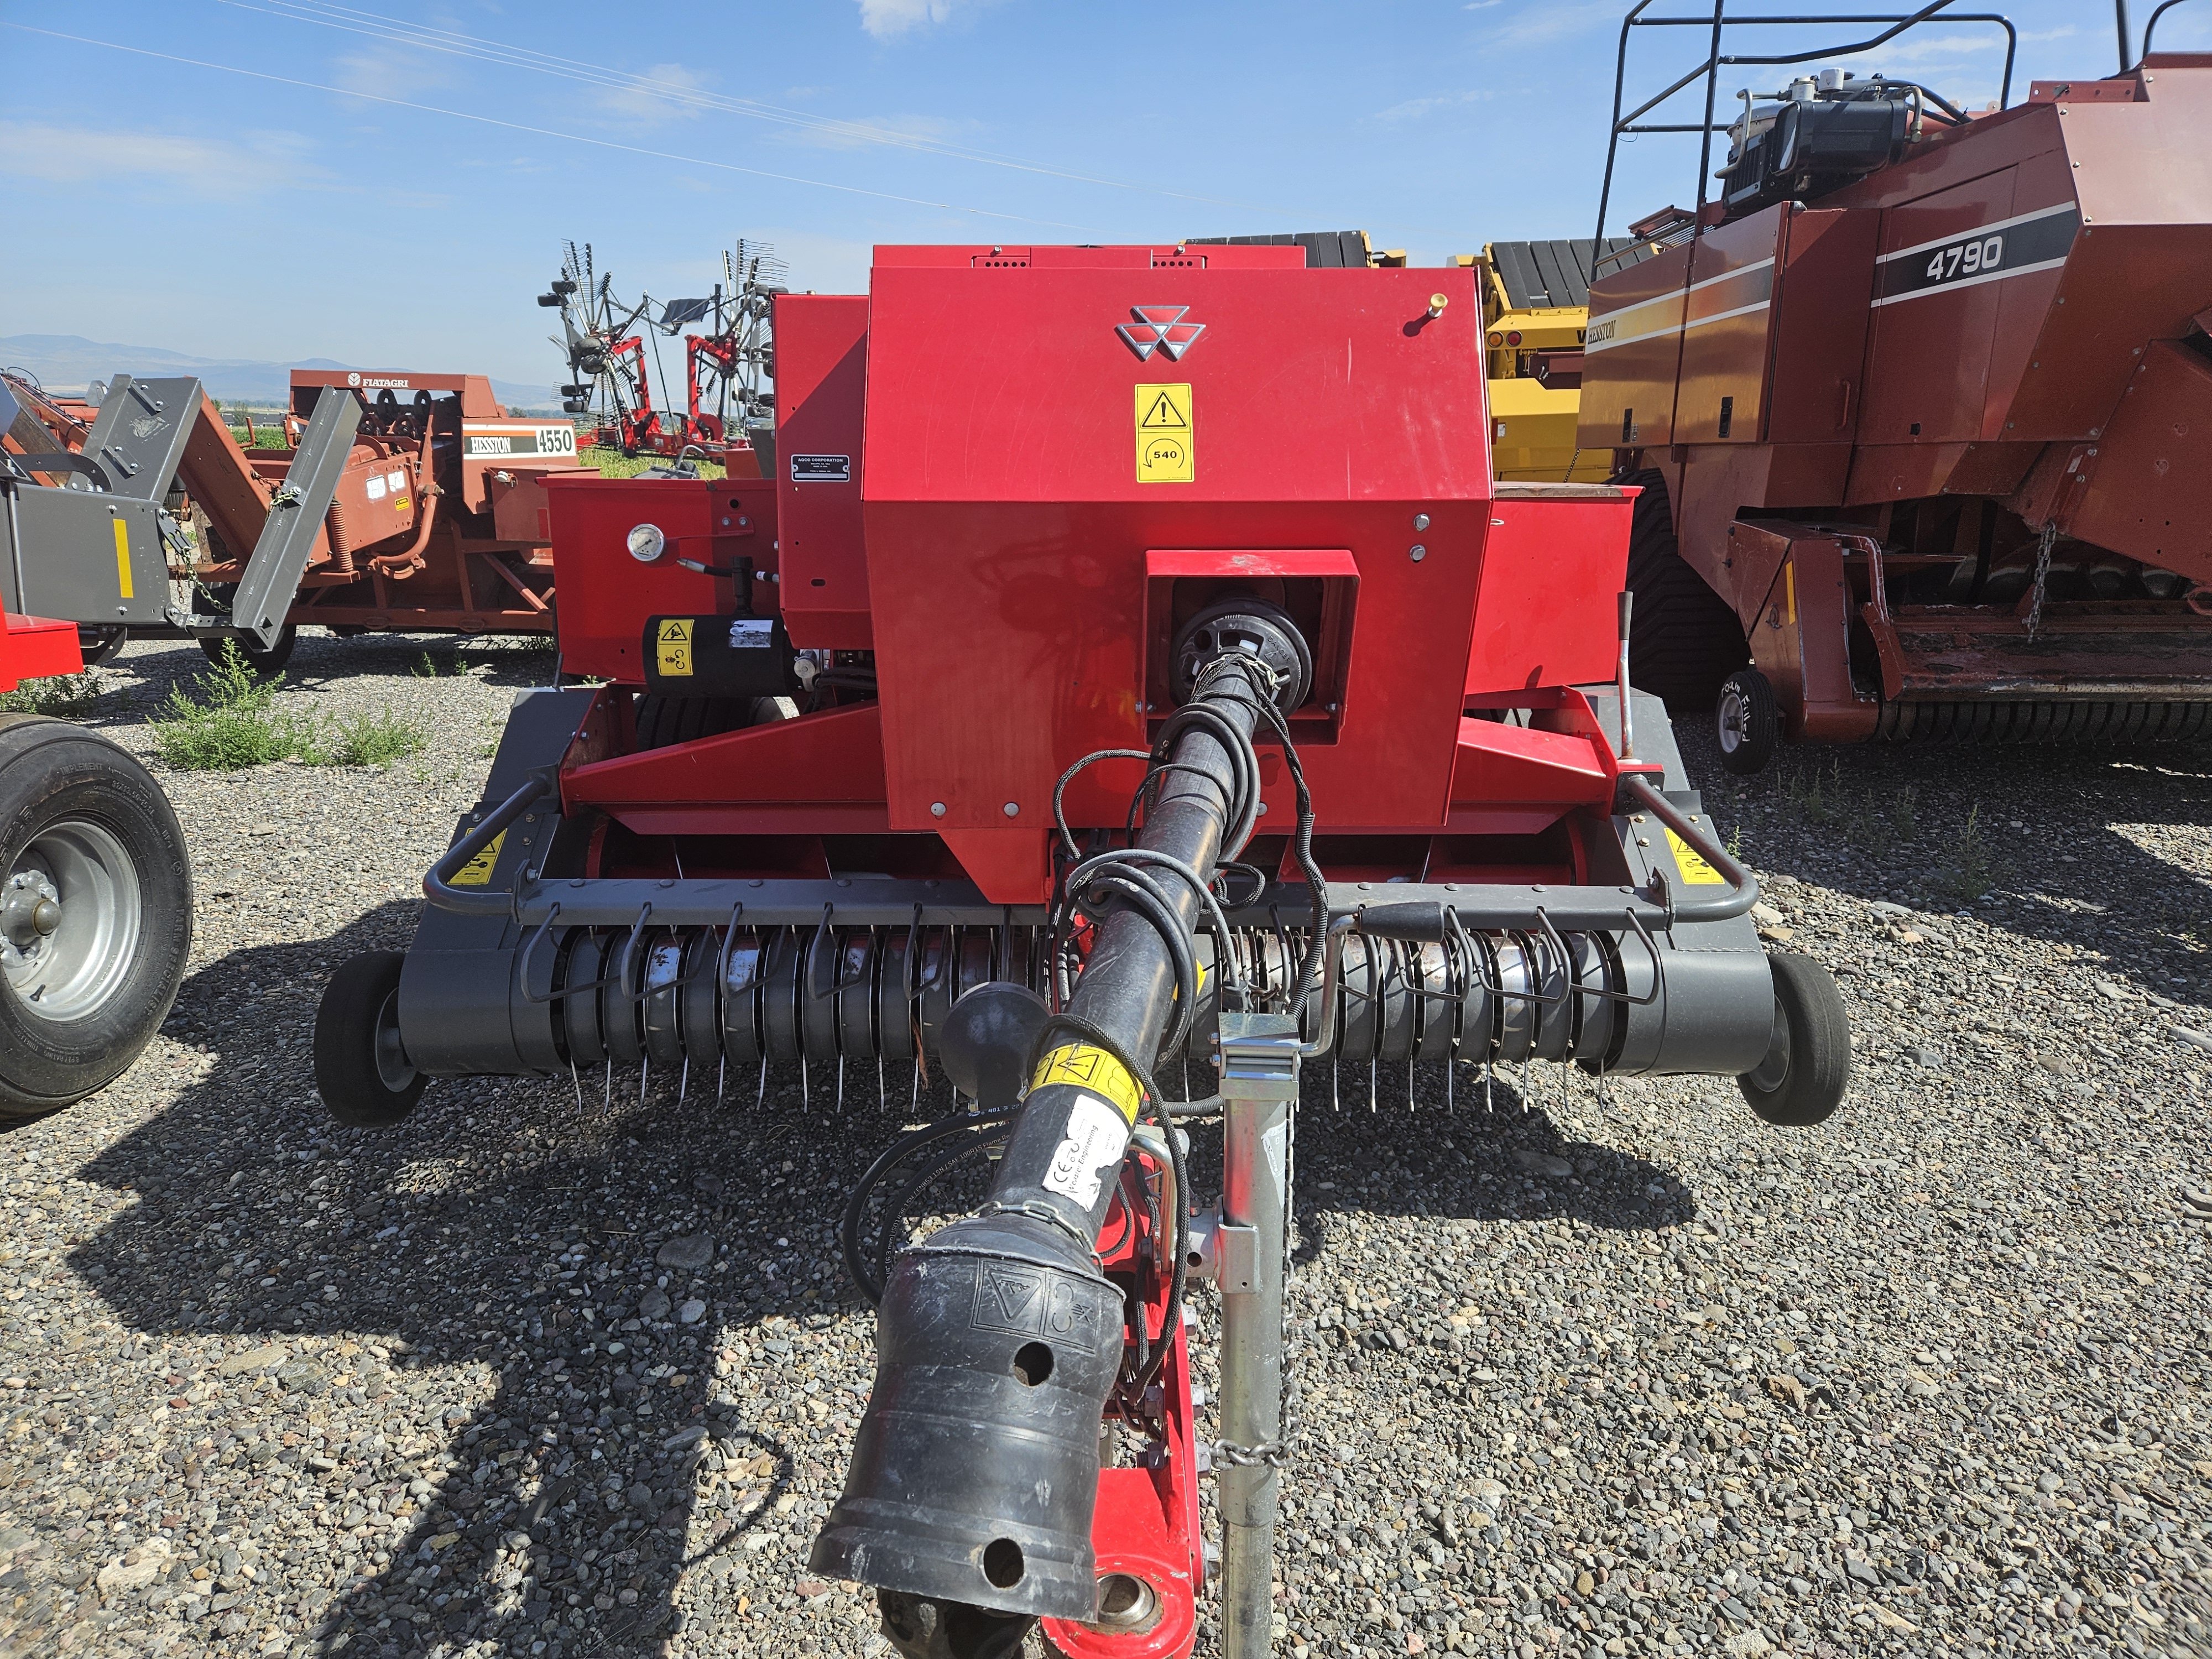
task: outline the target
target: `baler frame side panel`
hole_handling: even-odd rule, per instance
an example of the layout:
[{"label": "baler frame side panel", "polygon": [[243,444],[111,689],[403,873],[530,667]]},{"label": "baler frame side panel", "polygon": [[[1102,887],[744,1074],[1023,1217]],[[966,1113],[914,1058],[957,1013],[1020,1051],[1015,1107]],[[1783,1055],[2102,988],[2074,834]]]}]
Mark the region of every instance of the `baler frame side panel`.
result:
[{"label": "baler frame side panel", "polygon": [[[1469,696],[1538,686],[1593,682],[1609,673],[1617,647],[1617,629],[1605,625],[1609,619],[1586,603],[1589,592],[1618,592],[1624,584],[1632,491],[1603,485],[1502,486],[1492,503],[1492,528],[1485,549],[1463,686]],[[1544,628],[1529,625],[1537,617],[1550,619]]]},{"label": "baler frame side panel", "polygon": [[[869,302],[865,296],[783,295],[775,301],[777,382],[776,493],[782,612],[794,645],[807,648],[872,649],[873,632],[861,507],[866,465],[865,420]],[[843,463],[842,477],[835,465],[820,465],[825,456]]]},{"label": "baler frame side panel", "polygon": [[1755,216],[1706,231],[1691,242],[1690,283],[1685,292],[1682,341],[1671,443],[1753,445],[1765,438],[1784,268],[1789,258],[1795,216],[1789,204],[1777,204]]},{"label": "baler frame side panel", "polygon": [[1775,302],[1770,387],[1776,388],[1766,408],[1765,441],[1778,448],[1805,445],[1849,445],[1856,431],[1864,381],[1879,214],[1805,207],[1793,215]]},{"label": "baler frame side panel", "polygon": [[[1671,444],[1683,351],[1682,325],[1692,256],[1690,245],[1674,246],[1591,284],[1589,319],[1585,331],[1584,376],[1576,437],[1578,447],[1595,451],[1633,447],[1660,449]],[[1592,374],[1601,358],[1610,359],[1601,374]]]},{"label": "baler frame side panel", "polygon": [[2069,534],[2212,586],[2212,502],[2207,501],[2207,445],[2212,443],[2212,365],[2203,354],[2176,341],[2159,340],[2149,344],[2088,463],[2088,484],[2062,526]]},{"label": "baler frame side panel", "polygon": [[[1900,303],[1875,304],[1858,434],[1865,445],[1967,443],[1983,439],[1990,368],[2008,282],[1977,283],[1918,293]],[[1879,283],[1891,266],[1923,260],[1928,245],[1955,239],[1978,250],[1970,234],[2013,216],[2020,173],[2016,162],[1968,181],[1892,206],[1884,212],[1876,267]],[[1869,485],[1854,470],[1852,499],[1874,500]],[[1953,367],[1948,377],[1937,372],[1946,363]]]}]

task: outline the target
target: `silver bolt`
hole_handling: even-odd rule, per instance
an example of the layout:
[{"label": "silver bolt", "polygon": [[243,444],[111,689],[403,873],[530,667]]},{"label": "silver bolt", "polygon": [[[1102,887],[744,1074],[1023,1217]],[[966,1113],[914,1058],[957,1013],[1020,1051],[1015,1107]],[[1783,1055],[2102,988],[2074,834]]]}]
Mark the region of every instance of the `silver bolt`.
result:
[{"label": "silver bolt", "polygon": [[1425,559],[1426,552],[1425,545],[1419,544],[1413,545],[1409,550],[1409,556],[1413,562],[1419,562]]},{"label": "silver bolt", "polygon": [[1018,803],[1011,801],[1005,804],[1003,810],[1006,816],[1011,818],[1018,816],[1020,810]]},{"label": "silver bolt", "polygon": [[1424,532],[1429,527],[1431,521],[1430,516],[1425,513],[1415,514],[1413,521],[1413,527],[1418,532]]},{"label": "silver bolt", "polygon": [[940,801],[932,803],[929,810],[933,817],[939,817],[945,816],[946,809],[945,804]]}]

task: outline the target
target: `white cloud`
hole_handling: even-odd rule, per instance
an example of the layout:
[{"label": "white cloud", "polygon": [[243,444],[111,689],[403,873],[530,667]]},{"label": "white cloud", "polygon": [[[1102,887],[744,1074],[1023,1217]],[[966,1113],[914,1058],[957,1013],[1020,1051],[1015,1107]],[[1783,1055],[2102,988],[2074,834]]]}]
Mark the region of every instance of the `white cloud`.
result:
[{"label": "white cloud", "polygon": [[1546,44],[1581,34],[1616,34],[1622,9],[1618,0],[1580,0],[1579,3],[1551,4],[1544,3],[1528,6],[1507,21],[1489,37],[1489,44],[1498,46],[1522,46]]},{"label": "white cloud", "polygon": [[0,148],[23,185],[96,183],[105,190],[125,179],[134,191],[156,192],[165,198],[229,203],[257,199],[286,190],[331,188],[331,174],[307,160],[313,146],[301,134],[281,131],[250,133],[239,141],[95,127],[70,127],[45,123],[0,120]]},{"label": "white cloud", "polygon": [[[1904,36],[1885,44],[1863,61],[1897,64],[1920,64],[1942,61],[1954,61],[1964,55],[1996,52],[2003,46],[2002,33],[1993,29],[1985,34],[1963,34],[1925,37]],[[1862,60],[1844,58],[1841,62],[1855,63]]]},{"label": "white cloud", "polygon": [[713,74],[677,63],[652,65],[624,85],[603,90],[595,98],[600,109],[634,121],[650,123],[696,117],[703,106],[701,99],[687,95],[708,91],[714,79]]},{"label": "white cloud", "polygon": [[858,0],[863,29],[878,39],[890,39],[919,27],[947,23],[957,11],[972,11],[995,0]]},{"label": "white cloud", "polygon": [[1457,93],[1423,97],[1407,100],[1378,112],[1376,119],[1395,123],[1421,118],[1443,109],[1460,107],[1492,100],[1498,94],[1491,89],[1477,88]]},{"label": "white cloud", "polygon": [[395,43],[371,46],[362,51],[340,55],[334,61],[333,79],[345,89],[379,98],[406,100],[418,98],[427,90],[451,86],[455,82],[452,61],[440,54]]}]

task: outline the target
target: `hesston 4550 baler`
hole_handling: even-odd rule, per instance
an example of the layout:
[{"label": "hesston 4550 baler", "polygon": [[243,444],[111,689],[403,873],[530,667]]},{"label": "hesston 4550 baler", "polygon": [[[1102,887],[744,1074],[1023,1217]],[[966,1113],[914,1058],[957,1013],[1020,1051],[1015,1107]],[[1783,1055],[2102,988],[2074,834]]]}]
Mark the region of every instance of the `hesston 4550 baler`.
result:
[{"label": "hesston 4550 baler", "polygon": [[[878,1586],[890,1635],[907,1654],[1002,1654],[1040,1617],[1065,1653],[1188,1653],[1203,1577],[1182,1298],[1193,1275],[1218,1281],[1225,1328],[1218,1464],[1228,1650],[1263,1652],[1270,1624],[1290,1117],[1308,1061],[1427,1067],[1448,1098],[1455,1071],[1498,1061],[1739,1076],[1753,1109],[1778,1123],[1819,1121],[1843,1095],[1850,1038],[1833,981],[1804,958],[1763,955],[1748,915],[1757,884],[1716,842],[1653,699],[1623,700],[1621,580],[1632,492],[1607,486],[1492,483],[1473,279],[1465,270],[1309,270],[1295,246],[878,249],[868,296],[780,298],[777,477],[752,482],[550,481],[564,659],[608,683],[519,699],[483,799],[434,870],[413,949],[356,958],[333,975],[317,1024],[318,1080],[346,1122],[394,1123],[434,1075],[623,1073],[704,1103],[792,1064],[822,1109],[858,1070],[904,1114],[923,1077],[951,1079],[973,1108],[899,1137],[847,1201],[847,1261],[879,1311],[879,1372],[844,1495],[815,1548],[816,1569]],[[995,1183],[982,1208],[894,1256],[906,1201],[946,1159],[996,1146]],[[1218,1210],[1195,1216],[1173,1117],[1224,1117],[1225,1184]],[[1191,1057],[1213,1066],[1218,1094],[1184,1103],[1157,1086]],[[1101,1468],[1102,1420],[1124,1448]]]},{"label": "hesston 4550 baler", "polygon": [[[131,637],[198,637],[212,655],[230,641],[261,671],[282,668],[301,623],[322,624],[343,635],[384,630],[550,635],[553,613],[550,517],[542,483],[550,477],[597,473],[579,459],[573,422],[508,416],[483,376],[295,369],[282,444],[244,448],[196,380],[117,377],[97,391],[99,408],[86,422],[51,404],[0,434],[0,447],[33,471],[80,455],[79,476],[155,504],[159,558],[119,606],[107,602],[104,559],[73,574],[64,592],[47,588],[48,614],[79,622],[92,659],[106,660]],[[305,536],[276,536],[277,526],[302,503],[313,508]],[[334,424],[317,436],[316,412],[327,400]],[[183,533],[185,522],[198,526],[197,550]]]},{"label": "hesston 4550 baler", "polygon": [[[1614,118],[1613,143],[1631,131],[1709,131],[1696,204],[1636,224],[1640,264],[1598,260],[1583,364],[1578,443],[1616,456],[1617,477],[1646,483],[1630,579],[1640,599],[1637,682],[1683,707],[1715,707],[1728,763],[1754,771],[1781,737],[1838,741],[1935,737],[2027,742],[2212,737],[2212,55],[2154,54],[2112,79],[2034,82],[2024,104],[1969,112],[1911,83],[1812,69],[1876,49],[1917,21],[1947,21],[1933,4],[1870,39],[1817,52],[1722,57],[1723,31],[1774,19],[1648,17],[1643,0],[1622,28],[1623,64],[1636,27],[1694,22],[1714,54],[1672,89],[1705,99],[1705,123],[1647,125],[1662,98]],[[1721,63],[1804,66],[1780,91],[1748,93],[1733,125],[1713,124]],[[1712,135],[1730,139],[1716,201],[1705,200]]]}]

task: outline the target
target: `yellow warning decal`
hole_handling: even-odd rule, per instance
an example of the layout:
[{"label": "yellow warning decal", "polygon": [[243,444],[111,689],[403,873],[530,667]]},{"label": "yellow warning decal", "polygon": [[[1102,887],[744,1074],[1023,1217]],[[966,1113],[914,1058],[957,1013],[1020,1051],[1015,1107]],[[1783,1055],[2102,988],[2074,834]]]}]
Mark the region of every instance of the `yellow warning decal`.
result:
[{"label": "yellow warning decal", "polygon": [[1726,884],[1726,878],[1670,828],[1666,833],[1668,840],[1684,881],[1691,884]]},{"label": "yellow warning decal", "polygon": [[1050,1085],[1066,1085],[1089,1089],[1108,1098],[1133,1125],[1139,1110],[1141,1093],[1127,1070],[1103,1049],[1080,1042],[1054,1048],[1042,1059],[1032,1079],[1032,1091]]},{"label": "yellow warning decal", "polygon": [[113,533],[118,577],[119,597],[125,599],[135,598],[130,557],[126,524],[122,517],[118,516],[113,520]]},{"label": "yellow warning decal", "polygon": [[658,672],[664,677],[688,677],[693,675],[692,644],[693,620],[687,618],[667,618],[659,624],[656,641]]},{"label": "yellow warning decal", "polygon": [[1134,425],[1137,482],[1194,482],[1194,461],[1192,387],[1188,385],[1139,385],[1134,386]]},{"label": "yellow warning decal", "polygon": [[502,830],[452,878],[451,885],[481,887],[488,884],[496,864],[507,832]]}]

